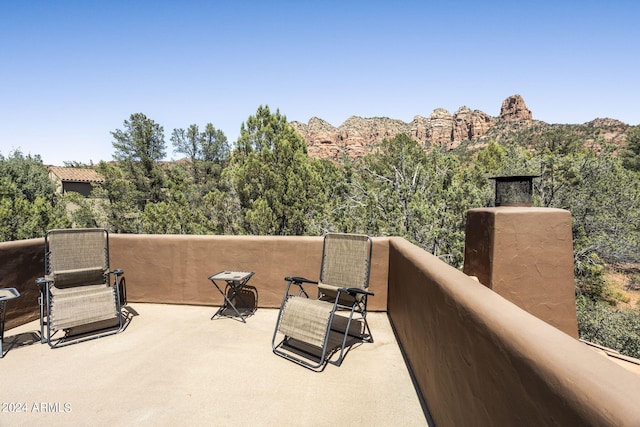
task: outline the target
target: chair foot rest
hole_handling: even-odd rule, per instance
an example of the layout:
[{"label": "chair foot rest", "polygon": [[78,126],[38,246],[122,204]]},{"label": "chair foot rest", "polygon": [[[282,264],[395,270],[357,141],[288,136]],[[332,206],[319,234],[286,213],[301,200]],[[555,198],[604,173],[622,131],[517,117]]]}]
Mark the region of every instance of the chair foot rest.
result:
[{"label": "chair foot rest", "polygon": [[100,321],[116,318],[118,315],[114,289],[109,287],[106,287],[88,292],[74,293],[56,296],[52,299],[51,308],[51,325],[52,331],[66,329]]},{"label": "chair foot rest", "polygon": [[328,328],[328,324],[333,308],[333,304],[301,297],[291,297],[285,303],[282,313],[279,330],[283,335],[291,337],[317,347],[323,347]]}]

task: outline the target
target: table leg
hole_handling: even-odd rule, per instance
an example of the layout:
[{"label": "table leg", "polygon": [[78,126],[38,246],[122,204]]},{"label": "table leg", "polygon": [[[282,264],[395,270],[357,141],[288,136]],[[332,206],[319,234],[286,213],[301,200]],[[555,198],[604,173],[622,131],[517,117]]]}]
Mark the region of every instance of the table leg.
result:
[{"label": "table leg", "polygon": [[[242,315],[233,302],[233,298],[239,297],[239,293],[245,285],[247,281],[241,282],[227,281],[224,292],[213,279],[212,281],[225,300],[224,301],[220,308],[216,312],[211,318],[212,321],[216,316],[221,315],[226,309],[231,308],[237,315],[243,323],[246,323],[245,316]],[[228,289],[231,288],[230,296],[227,297]]]},{"label": "table leg", "polygon": [[[225,298],[228,303],[227,307],[230,306],[236,313],[242,322],[243,323],[248,323],[244,319],[244,317],[238,310],[233,302],[233,298],[242,298],[238,294],[244,285],[243,283],[235,282],[227,282],[227,286],[225,288]],[[226,294],[226,290],[231,287],[231,296],[227,297]]]},{"label": "table leg", "polygon": [[3,343],[4,337],[5,318],[6,308],[6,301],[0,301],[0,358],[4,357]]}]

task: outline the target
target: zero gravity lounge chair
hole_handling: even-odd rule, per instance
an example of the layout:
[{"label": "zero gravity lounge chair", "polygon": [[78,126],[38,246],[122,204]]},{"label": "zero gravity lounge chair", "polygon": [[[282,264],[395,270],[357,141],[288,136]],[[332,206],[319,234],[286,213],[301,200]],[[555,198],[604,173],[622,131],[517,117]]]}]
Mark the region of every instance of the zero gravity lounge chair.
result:
[{"label": "zero gravity lounge chair", "polygon": [[[366,319],[367,307],[367,297],[374,294],[368,291],[372,245],[371,237],[364,235],[328,233],[324,237],[320,276],[319,282],[300,277],[284,277],[288,284],[282,302],[272,341],[272,348],[276,354],[313,370],[322,369],[329,363],[339,366],[342,362],[347,344],[355,339],[366,342],[374,342]],[[340,353],[336,361],[331,360],[332,355],[339,349]],[[277,345],[277,336],[285,336]],[[313,293],[310,286],[317,287]],[[307,286],[308,291],[302,286]]]},{"label": "zero gravity lounge chair", "polygon": [[[109,247],[107,231],[102,229],[65,229],[49,231],[45,237],[45,276],[37,281],[40,291],[40,323],[41,343],[47,342],[52,348],[120,332],[122,328],[120,285],[119,276],[124,275],[122,270],[109,271]],[[52,340],[57,331],[64,331],[64,335]],[[114,277],[113,287],[110,284],[110,277],[113,273]]]}]

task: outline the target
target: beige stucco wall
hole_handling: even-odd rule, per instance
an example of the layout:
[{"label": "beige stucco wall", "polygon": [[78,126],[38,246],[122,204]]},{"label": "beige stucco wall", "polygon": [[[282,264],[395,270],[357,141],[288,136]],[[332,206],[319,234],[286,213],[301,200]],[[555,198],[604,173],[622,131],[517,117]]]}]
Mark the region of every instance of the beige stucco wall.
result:
[{"label": "beige stucco wall", "polygon": [[640,392],[640,382],[636,376],[587,348],[584,344],[524,311],[493,291],[403,239],[391,238],[390,246],[389,299],[388,312],[420,389],[437,426],[539,426],[636,425],[640,419],[640,407],[637,403]]},{"label": "beige stucco wall", "polygon": [[[220,305],[223,298],[207,278],[222,270],[252,271],[256,274],[247,283],[257,291],[258,307],[279,307],[286,285],[285,276],[302,276],[316,281],[319,274],[322,249],[322,237],[218,236],[159,235],[110,235],[111,255],[111,268],[122,268],[125,272],[128,300],[134,302],[149,302],[206,305]],[[369,299],[369,310],[386,311],[388,259],[388,238],[374,238],[370,290],[376,294]]]},{"label": "beige stucco wall", "polygon": [[39,291],[35,283],[37,278],[42,276],[44,272],[44,239],[30,239],[18,241],[0,243],[0,288],[16,288],[22,296],[18,298],[7,301],[6,310],[6,324],[4,328],[8,329],[26,323],[39,317],[39,307],[38,303]]},{"label": "beige stucco wall", "polygon": [[[319,274],[322,248],[322,237],[201,236],[181,235],[130,235],[110,234],[110,267],[124,269],[128,301],[219,306],[222,302],[222,297],[209,280],[209,276],[222,270],[241,270],[252,271],[256,274],[248,283],[257,294],[259,307],[271,308],[279,307],[286,285],[284,276],[295,275],[317,280]],[[38,289],[34,282],[44,274],[44,239],[31,239],[20,241],[0,243],[0,287],[16,288],[22,296],[7,303],[6,330],[39,317]],[[374,238],[370,284],[370,290],[376,294],[369,299],[369,310],[385,312],[387,297],[388,251],[388,238]]]}]

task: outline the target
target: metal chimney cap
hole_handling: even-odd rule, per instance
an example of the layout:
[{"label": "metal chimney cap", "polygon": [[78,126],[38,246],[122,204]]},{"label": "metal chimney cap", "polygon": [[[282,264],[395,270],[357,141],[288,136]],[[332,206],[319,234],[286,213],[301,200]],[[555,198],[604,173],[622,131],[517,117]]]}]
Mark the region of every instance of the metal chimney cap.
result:
[{"label": "metal chimney cap", "polygon": [[500,176],[490,177],[487,179],[493,179],[499,181],[522,181],[535,178],[538,178],[542,175],[511,175],[507,176]]},{"label": "metal chimney cap", "polygon": [[488,178],[495,180],[495,206],[517,206],[532,207],[533,179],[541,175],[513,175],[511,176],[499,176]]}]

